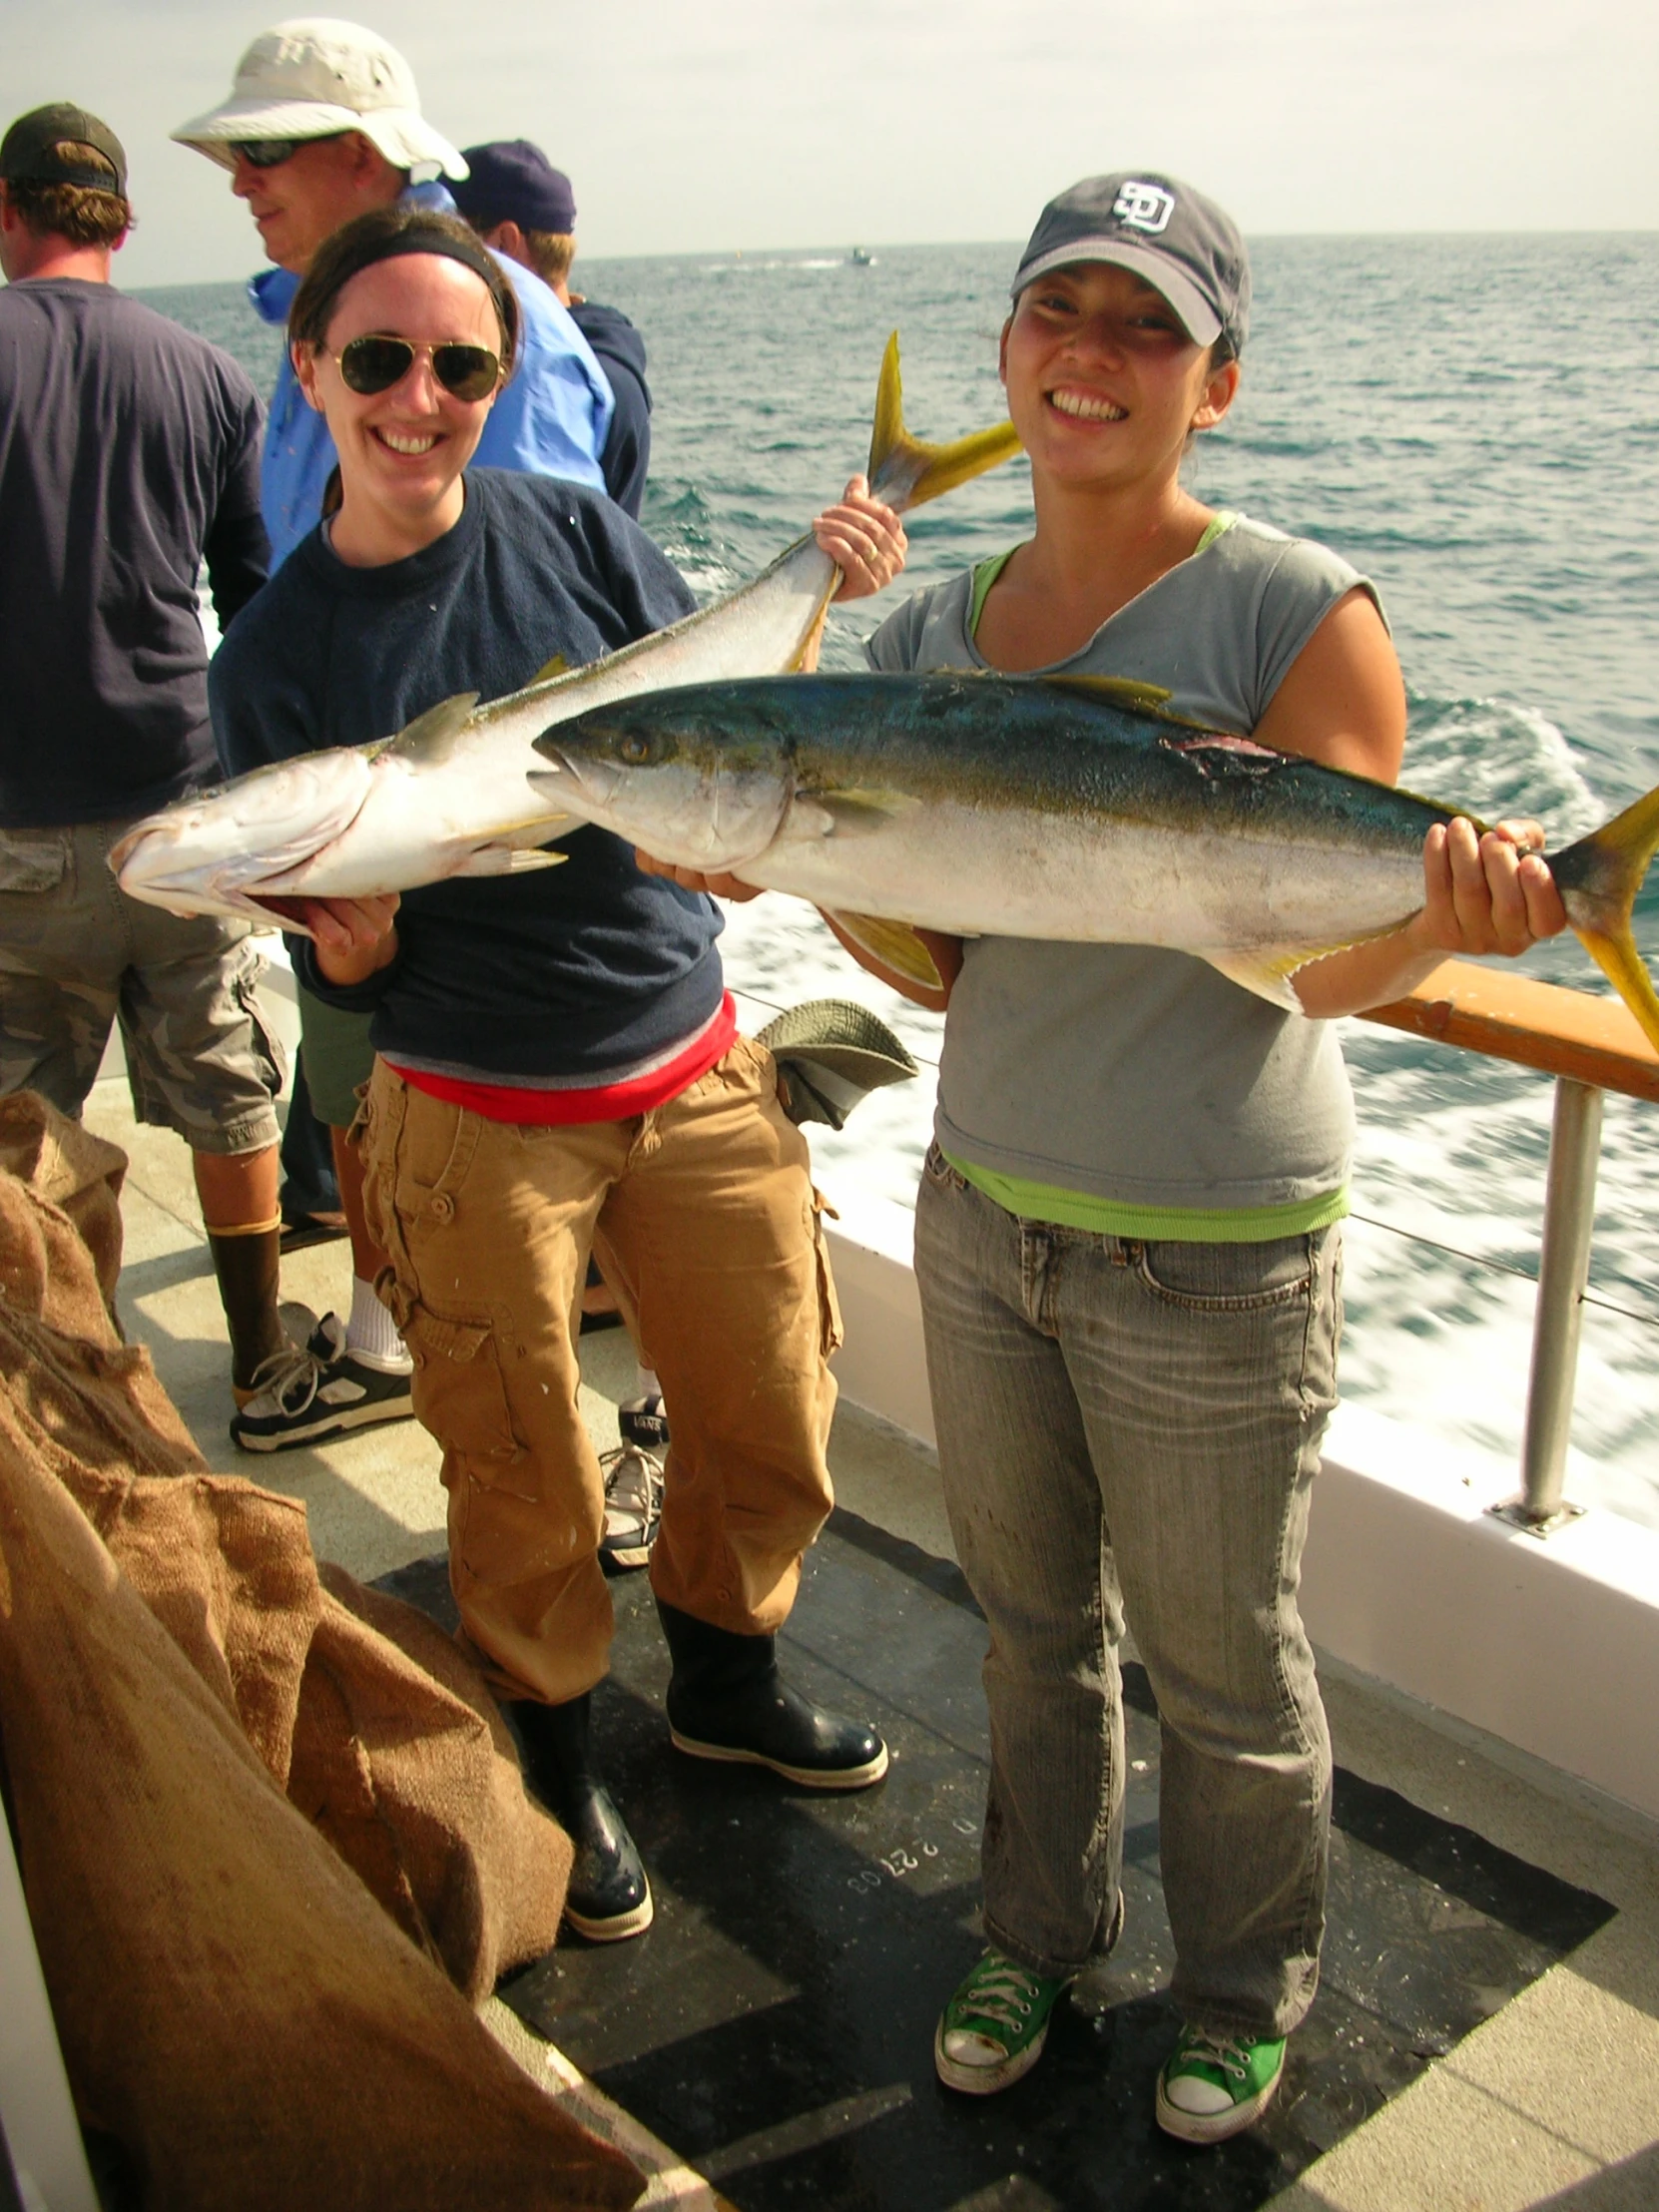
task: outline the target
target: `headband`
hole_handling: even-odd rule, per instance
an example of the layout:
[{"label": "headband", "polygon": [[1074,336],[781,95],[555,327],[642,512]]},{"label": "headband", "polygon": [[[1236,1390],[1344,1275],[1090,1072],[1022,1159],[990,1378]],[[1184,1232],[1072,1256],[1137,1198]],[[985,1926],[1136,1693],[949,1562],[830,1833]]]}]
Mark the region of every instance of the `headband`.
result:
[{"label": "headband", "polygon": [[479,276],[493,293],[499,290],[504,280],[498,266],[482,244],[435,229],[427,233],[404,231],[351,259],[341,282],[371,267],[387,260],[418,255],[438,256],[455,261]]}]

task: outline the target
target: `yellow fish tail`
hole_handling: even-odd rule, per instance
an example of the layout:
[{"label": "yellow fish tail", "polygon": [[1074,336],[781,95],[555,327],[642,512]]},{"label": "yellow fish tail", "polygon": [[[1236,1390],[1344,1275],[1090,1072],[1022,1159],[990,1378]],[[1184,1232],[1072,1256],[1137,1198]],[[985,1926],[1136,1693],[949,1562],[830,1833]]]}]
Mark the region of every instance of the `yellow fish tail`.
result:
[{"label": "yellow fish tail", "polygon": [[878,384],[867,471],[871,492],[899,512],[909,511],[1012,457],[1021,447],[1010,421],[946,444],[931,444],[913,437],[904,426],[897,332],[887,341]]},{"label": "yellow fish tail", "polygon": [[1659,995],[1637,949],[1630,923],[1635,900],[1659,843],[1659,791],[1658,787],[1593,833],[1567,848],[1551,863],[1574,932],[1614,986],[1655,1049],[1659,1051]]}]

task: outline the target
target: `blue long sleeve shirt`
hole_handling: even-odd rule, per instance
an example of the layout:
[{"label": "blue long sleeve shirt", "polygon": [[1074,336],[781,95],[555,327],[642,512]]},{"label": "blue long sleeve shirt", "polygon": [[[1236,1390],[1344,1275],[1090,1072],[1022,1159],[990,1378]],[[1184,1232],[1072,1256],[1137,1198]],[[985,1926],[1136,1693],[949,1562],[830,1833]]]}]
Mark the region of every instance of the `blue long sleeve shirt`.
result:
[{"label": "blue long sleeve shirt", "polygon": [[[513,284],[521,310],[520,350],[513,374],[493,403],[473,464],[553,477],[605,490],[601,461],[615,409],[611,388],[589,344],[556,294],[533,273],[496,256]],[[261,495],[274,572],[320,520],[324,488],[337,456],[327,425],[305,400],[284,349],[270,407],[262,464]],[[299,280],[292,273],[273,267],[250,280],[249,293],[257,310],[268,323],[284,324]]]}]

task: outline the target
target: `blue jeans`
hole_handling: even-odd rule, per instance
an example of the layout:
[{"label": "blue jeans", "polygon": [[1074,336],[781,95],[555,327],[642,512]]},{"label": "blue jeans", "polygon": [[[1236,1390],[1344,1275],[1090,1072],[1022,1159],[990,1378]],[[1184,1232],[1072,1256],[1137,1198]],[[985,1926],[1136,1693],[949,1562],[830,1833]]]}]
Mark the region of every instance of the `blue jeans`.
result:
[{"label": "blue jeans", "polygon": [[986,1936],[1032,1971],[1069,1975],[1111,1948],[1120,1916],[1124,1743],[1117,1651],[1127,1613],[1159,1704],[1162,1742],[1160,1832],[1164,1890],[1178,1956],[1172,1996],[1189,2021],[1254,2037],[1287,2034],[1313,2002],[1324,1922],[1331,1774],[1328,1732],[1296,1596],[1319,1445],[1333,1403],[1341,1310],[1339,1230],[1256,1244],[1142,1243],[1016,1218],[969,1186],[933,1149],[917,1206],[916,1264],[946,1502],[960,1562],[992,1630],[984,1672],[993,1753],[982,1854]]}]

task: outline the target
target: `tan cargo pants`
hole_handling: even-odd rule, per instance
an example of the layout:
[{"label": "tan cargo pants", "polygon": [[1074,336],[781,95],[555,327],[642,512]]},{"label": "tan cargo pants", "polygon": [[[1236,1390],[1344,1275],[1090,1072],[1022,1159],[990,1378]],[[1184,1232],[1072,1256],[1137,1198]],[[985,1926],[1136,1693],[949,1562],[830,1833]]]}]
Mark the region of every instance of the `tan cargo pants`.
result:
[{"label": "tan cargo pants", "polygon": [[463,1625],[502,1694],[561,1702],[588,1691],[606,1672],[613,1608],[597,1555],[605,1507],[598,1459],[577,1408],[579,1300],[592,1247],[660,1377],[672,1427],[661,1530],[652,1552],[651,1585],[664,1602],[730,1632],[772,1633],[790,1613],[802,1559],[833,1503],[825,1453],[835,1389],[826,1362],[840,1333],[806,1142],[779,1107],[772,1056],[742,1036],[719,1064],[666,1108],[623,1121],[556,1129],[497,1123],[418,1092],[377,1059],[363,1125],[369,1224],[392,1263],[378,1286],[412,1352],[414,1411],[443,1447],[451,1578]]}]

